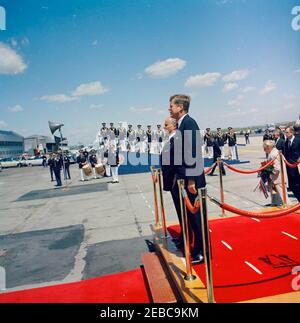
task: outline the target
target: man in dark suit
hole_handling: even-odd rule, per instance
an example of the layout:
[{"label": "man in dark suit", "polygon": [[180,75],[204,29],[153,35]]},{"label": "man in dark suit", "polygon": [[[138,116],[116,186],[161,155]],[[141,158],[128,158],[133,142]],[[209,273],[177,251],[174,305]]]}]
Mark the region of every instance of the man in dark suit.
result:
[{"label": "man in dark suit", "polygon": [[63,186],[62,185],[61,176],[62,163],[62,160],[59,154],[57,153],[54,154],[53,163],[53,169],[55,176],[55,177],[57,184],[54,186],[59,187]]},{"label": "man in dark suit", "polygon": [[[220,157],[221,159],[222,152],[219,146],[217,139],[213,139],[213,163],[216,163],[209,174],[209,176],[214,176],[214,172],[217,166],[219,165],[215,162],[217,162]],[[222,175],[225,176],[226,176],[226,174],[223,162],[221,163],[221,167]]]},{"label": "man in dark suit", "polygon": [[274,136],[275,143],[276,147],[276,149],[282,152],[284,151],[285,143],[285,139],[282,138],[281,134],[281,130],[279,129],[275,129]]},{"label": "man in dark suit", "polygon": [[[286,159],[289,163],[293,164],[297,163],[300,159],[300,142],[299,138],[296,138],[295,135],[293,127],[287,127],[285,131],[286,139],[284,150],[284,155]],[[294,195],[300,203],[300,176],[298,167],[294,168],[288,167],[287,165],[287,170],[289,185],[290,190],[292,191]]]},{"label": "man in dark suit", "polygon": [[[167,185],[172,185],[172,195],[175,207],[179,216],[180,212],[180,204],[178,186],[176,182],[179,179],[184,179],[187,193],[191,203],[194,203],[197,196],[198,188],[206,187],[206,184],[203,167],[202,150],[202,140],[199,128],[195,120],[188,115],[190,103],[190,96],[178,94],[170,97],[170,104],[169,108],[170,116],[177,121],[177,128],[178,130],[174,139],[174,177],[171,182],[171,175]],[[187,210],[188,221],[191,233],[194,243],[194,247],[191,254],[193,264],[203,262],[203,248],[200,211],[194,215]],[[177,246],[182,245],[182,234],[177,242]]]}]

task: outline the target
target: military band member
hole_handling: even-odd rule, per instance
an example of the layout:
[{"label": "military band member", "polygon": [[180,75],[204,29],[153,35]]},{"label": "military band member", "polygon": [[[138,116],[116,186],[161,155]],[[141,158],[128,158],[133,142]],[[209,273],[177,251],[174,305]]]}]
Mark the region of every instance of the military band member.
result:
[{"label": "military band member", "polygon": [[64,169],[64,177],[65,181],[67,179],[71,179],[70,172],[70,159],[66,153],[63,155]]},{"label": "military band member", "polygon": [[129,147],[129,151],[134,152],[135,152],[135,147],[136,137],[135,132],[132,127],[132,125],[128,125],[127,138]]},{"label": "military band member", "polygon": [[94,178],[94,179],[98,179],[99,177],[96,172],[95,166],[96,166],[98,162],[96,154],[96,152],[97,151],[93,150],[90,152],[89,161],[90,165],[91,165]]},{"label": "military band member", "polygon": [[219,156],[223,159],[225,158],[224,149],[224,148],[226,141],[227,137],[225,133],[224,135],[221,128],[217,128],[217,132],[215,136],[215,138],[219,147],[221,151],[221,156]]},{"label": "military band member", "polygon": [[233,128],[232,127],[228,127],[228,131],[227,136],[228,144],[230,151],[230,155],[232,160],[236,160],[237,158],[237,148],[236,143],[237,145],[237,140],[236,135]]},{"label": "military band member", "polygon": [[54,152],[53,165],[53,172],[54,170],[55,177],[57,184],[54,186],[58,187],[62,186],[61,177],[62,160],[59,154],[55,153]]},{"label": "military band member", "polygon": [[53,176],[54,174],[53,165],[54,157],[53,153],[50,153],[47,163],[49,167],[51,179],[51,182],[55,181],[54,180]]},{"label": "military band member", "polygon": [[206,145],[207,153],[207,157],[210,159],[214,158],[213,157],[213,135],[210,128],[206,128],[206,133],[204,137],[204,141]]},{"label": "military band member", "polygon": [[136,137],[137,145],[137,151],[141,153],[145,153],[145,143],[146,135],[144,130],[143,130],[141,125],[137,125]]},{"label": "military band member", "polygon": [[102,129],[101,127],[100,132],[101,144],[105,146],[106,148],[108,141],[108,127],[107,129],[106,124],[104,121],[102,124]]},{"label": "military band member", "polygon": [[119,126],[119,128],[117,130],[117,135],[119,142],[119,147],[121,151],[127,151],[126,141],[127,137],[127,131],[126,129],[120,121]]},{"label": "military band member", "polygon": [[109,149],[108,149],[104,155],[107,159],[107,164],[110,168],[112,177],[112,183],[119,183],[118,175],[119,161],[119,150],[114,147],[114,145],[110,145]]},{"label": "military band member", "polygon": [[156,150],[155,148],[157,154],[161,154],[163,147],[163,142],[165,138],[165,134],[163,130],[161,129],[161,125],[157,125],[157,129],[155,133],[154,132],[154,136],[156,144]]},{"label": "military band member", "polygon": [[151,146],[153,134],[153,132],[151,128],[151,125],[148,125],[147,128],[146,132],[147,140],[147,149],[148,153],[152,153],[151,148],[152,148]]},{"label": "military band member", "polygon": [[108,130],[108,135],[109,145],[114,145],[115,147],[117,146],[116,137],[117,133],[117,129],[114,127],[114,123],[111,122],[110,124],[110,128]]},{"label": "military band member", "polygon": [[83,168],[83,167],[87,162],[87,160],[83,153],[83,150],[81,150],[80,149],[79,154],[77,157],[77,163],[79,168],[80,174],[80,179],[81,181],[85,181],[86,179],[85,175],[82,168]]}]

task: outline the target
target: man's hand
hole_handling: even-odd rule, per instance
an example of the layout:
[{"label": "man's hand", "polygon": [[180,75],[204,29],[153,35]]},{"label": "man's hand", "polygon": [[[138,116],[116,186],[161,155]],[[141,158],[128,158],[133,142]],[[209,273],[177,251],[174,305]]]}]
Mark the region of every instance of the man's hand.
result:
[{"label": "man's hand", "polygon": [[195,185],[195,181],[193,180],[189,180],[188,183],[188,191],[192,194],[196,195],[197,193],[196,187]]}]

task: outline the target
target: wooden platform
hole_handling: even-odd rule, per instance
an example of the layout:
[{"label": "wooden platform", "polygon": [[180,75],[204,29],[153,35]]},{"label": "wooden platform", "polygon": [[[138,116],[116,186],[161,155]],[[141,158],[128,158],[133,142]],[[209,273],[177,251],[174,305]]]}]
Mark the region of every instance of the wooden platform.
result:
[{"label": "wooden platform", "polygon": [[151,293],[152,301],[155,303],[177,303],[180,299],[179,295],[176,293],[176,289],[172,286],[172,282],[169,276],[159,258],[155,253],[146,253],[142,255],[142,260],[145,272]]}]

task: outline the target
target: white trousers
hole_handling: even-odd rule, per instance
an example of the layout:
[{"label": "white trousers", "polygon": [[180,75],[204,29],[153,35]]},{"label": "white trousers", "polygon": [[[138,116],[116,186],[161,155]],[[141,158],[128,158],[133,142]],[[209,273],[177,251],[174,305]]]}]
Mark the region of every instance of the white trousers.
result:
[{"label": "white trousers", "polygon": [[99,176],[96,172],[96,171],[95,167],[91,169],[93,170],[93,175],[95,179],[100,178]]},{"label": "white trousers", "polygon": [[83,171],[83,169],[80,169],[80,180],[83,181],[87,178],[86,177]]},{"label": "white trousers", "polygon": [[123,151],[127,151],[126,140],[125,139],[123,140],[124,139],[120,140],[120,150]]},{"label": "white trousers", "polygon": [[210,159],[214,158],[213,157],[213,147],[209,147],[211,146],[207,147],[208,152],[207,157]]},{"label": "white trousers", "polygon": [[145,142],[143,141],[141,141],[137,143],[137,150],[141,153],[145,153],[146,147]]},{"label": "white trousers", "polygon": [[130,152],[135,152],[135,141],[129,141]]},{"label": "white trousers", "polygon": [[111,166],[112,181],[115,182],[119,181],[118,180],[118,166]]},{"label": "white trousers", "polygon": [[106,176],[110,177],[111,175],[111,166],[107,164],[105,164],[105,168]]},{"label": "white trousers", "polygon": [[236,146],[230,146],[229,149],[230,147],[230,152],[231,158],[232,160],[236,160],[237,159],[236,152]]}]

